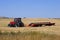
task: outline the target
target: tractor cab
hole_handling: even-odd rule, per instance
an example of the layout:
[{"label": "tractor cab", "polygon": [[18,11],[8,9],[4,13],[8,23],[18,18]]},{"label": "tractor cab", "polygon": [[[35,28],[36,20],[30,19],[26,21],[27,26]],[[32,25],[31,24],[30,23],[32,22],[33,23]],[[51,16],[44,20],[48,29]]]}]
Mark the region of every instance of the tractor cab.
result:
[{"label": "tractor cab", "polygon": [[8,26],[13,27],[24,27],[24,23],[22,22],[21,18],[14,18],[14,21],[10,22],[8,25]]}]

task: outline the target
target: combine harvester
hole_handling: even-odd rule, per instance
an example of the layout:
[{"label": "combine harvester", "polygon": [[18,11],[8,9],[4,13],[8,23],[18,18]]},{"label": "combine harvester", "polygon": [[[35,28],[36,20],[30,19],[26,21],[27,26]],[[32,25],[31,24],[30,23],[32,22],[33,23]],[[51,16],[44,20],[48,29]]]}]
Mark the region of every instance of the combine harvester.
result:
[{"label": "combine harvester", "polygon": [[[14,18],[14,21],[9,23],[8,26],[11,27],[25,27],[23,21],[22,23],[21,18]],[[35,22],[37,23],[32,23],[28,24],[28,26],[33,27],[39,27],[37,26],[42,27],[43,25],[47,26],[51,26],[56,24],[55,23],[47,22]]]}]

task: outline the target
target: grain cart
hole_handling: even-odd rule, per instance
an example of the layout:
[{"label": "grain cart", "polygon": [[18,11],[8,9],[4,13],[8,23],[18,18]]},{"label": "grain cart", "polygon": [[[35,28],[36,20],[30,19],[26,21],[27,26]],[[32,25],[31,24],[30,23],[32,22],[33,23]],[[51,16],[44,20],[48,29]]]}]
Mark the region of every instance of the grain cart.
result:
[{"label": "grain cart", "polygon": [[14,21],[11,22],[7,25],[10,27],[23,27],[24,25],[24,24],[21,20],[21,18],[14,18]]},{"label": "grain cart", "polygon": [[28,25],[32,27],[36,27],[40,26],[40,27],[44,25],[45,26],[50,26],[55,25],[55,23],[47,22],[37,22],[35,23],[31,23]]}]

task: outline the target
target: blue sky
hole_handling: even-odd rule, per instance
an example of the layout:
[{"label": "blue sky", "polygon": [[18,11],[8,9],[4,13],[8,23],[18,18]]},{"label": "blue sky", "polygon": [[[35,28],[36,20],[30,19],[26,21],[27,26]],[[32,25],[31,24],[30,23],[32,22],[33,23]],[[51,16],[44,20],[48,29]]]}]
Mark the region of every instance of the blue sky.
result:
[{"label": "blue sky", "polygon": [[60,18],[60,0],[0,0],[0,16],[13,17],[25,17],[38,18]]}]

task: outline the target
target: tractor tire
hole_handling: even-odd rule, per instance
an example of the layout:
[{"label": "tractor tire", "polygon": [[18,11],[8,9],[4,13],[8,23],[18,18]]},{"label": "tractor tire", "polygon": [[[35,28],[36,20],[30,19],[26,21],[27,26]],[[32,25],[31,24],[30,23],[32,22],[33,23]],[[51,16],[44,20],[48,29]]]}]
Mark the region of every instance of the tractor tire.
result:
[{"label": "tractor tire", "polygon": [[18,27],[16,24],[13,26]]},{"label": "tractor tire", "polygon": [[42,24],[38,25],[41,27],[42,27]]},{"label": "tractor tire", "polygon": [[22,23],[18,23],[14,26],[19,27],[24,27],[24,24]]},{"label": "tractor tire", "polygon": [[12,25],[10,24],[7,25],[10,27],[12,27]]},{"label": "tractor tire", "polygon": [[8,27],[11,27],[10,23],[9,25],[8,23]]}]

